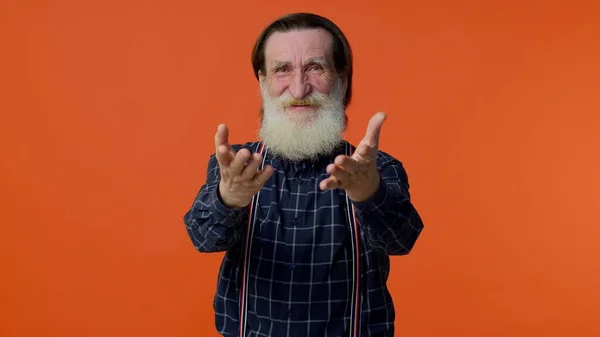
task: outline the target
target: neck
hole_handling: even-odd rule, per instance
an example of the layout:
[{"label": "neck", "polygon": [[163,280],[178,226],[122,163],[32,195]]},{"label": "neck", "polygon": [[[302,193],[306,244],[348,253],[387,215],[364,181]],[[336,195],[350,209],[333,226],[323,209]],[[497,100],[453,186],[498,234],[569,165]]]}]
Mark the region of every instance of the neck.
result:
[{"label": "neck", "polygon": [[277,160],[285,163],[292,164],[306,163],[308,164],[315,165],[324,163],[328,164],[332,162],[335,157],[340,154],[345,152],[346,140],[341,139],[338,144],[327,151],[310,155],[300,156],[290,156],[284,153],[281,153],[273,149],[266,143],[264,143],[268,155]]}]

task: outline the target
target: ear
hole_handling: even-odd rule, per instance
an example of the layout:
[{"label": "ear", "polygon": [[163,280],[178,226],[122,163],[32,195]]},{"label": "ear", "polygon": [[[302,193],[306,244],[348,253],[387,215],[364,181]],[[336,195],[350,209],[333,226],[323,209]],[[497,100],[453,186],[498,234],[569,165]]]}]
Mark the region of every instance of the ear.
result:
[{"label": "ear", "polygon": [[259,70],[258,72],[258,76],[259,84],[262,85],[266,80],[266,76],[263,70]]},{"label": "ear", "polygon": [[348,77],[346,72],[344,72],[340,74],[340,76],[342,83],[342,91],[344,95],[346,94],[348,86]]}]

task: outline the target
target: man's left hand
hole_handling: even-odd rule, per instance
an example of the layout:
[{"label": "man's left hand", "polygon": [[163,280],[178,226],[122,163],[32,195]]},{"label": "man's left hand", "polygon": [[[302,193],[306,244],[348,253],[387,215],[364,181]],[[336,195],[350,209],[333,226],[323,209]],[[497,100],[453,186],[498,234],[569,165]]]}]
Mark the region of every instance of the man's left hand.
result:
[{"label": "man's left hand", "polygon": [[339,188],[345,190],[349,198],[354,202],[362,202],[371,198],[379,188],[380,182],[380,176],[377,167],[377,161],[380,131],[386,116],[384,112],[379,112],[370,119],[365,136],[358,145],[352,156],[340,155],[335,158],[334,163],[328,165],[327,171],[331,176],[320,183],[320,188],[323,190]]}]

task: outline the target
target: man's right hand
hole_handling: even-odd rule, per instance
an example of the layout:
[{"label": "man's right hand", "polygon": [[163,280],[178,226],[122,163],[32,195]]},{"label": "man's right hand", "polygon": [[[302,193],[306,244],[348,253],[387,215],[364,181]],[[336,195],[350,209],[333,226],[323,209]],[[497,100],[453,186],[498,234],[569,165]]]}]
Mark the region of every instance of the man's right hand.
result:
[{"label": "man's right hand", "polygon": [[216,156],[219,165],[221,178],[219,184],[219,193],[221,200],[225,206],[232,208],[239,208],[246,207],[252,201],[252,197],[260,190],[273,173],[273,168],[267,164],[262,170],[258,170],[263,157],[258,153],[253,154],[247,149],[243,148],[236,153],[228,142],[228,129],[225,124],[219,125],[215,136]]}]

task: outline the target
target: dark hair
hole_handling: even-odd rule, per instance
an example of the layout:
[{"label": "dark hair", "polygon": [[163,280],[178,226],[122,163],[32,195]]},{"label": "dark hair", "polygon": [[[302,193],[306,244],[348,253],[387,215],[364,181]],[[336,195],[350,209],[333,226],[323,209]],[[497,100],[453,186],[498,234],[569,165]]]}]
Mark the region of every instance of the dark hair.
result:
[{"label": "dark hair", "polygon": [[281,17],[269,25],[262,31],[257,40],[252,51],[251,60],[255,76],[258,80],[259,76],[259,72],[265,73],[265,43],[273,32],[285,32],[298,29],[316,29],[320,28],[329,32],[332,36],[332,40],[334,67],[339,74],[344,74],[347,78],[347,88],[343,102],[345,107],[350,103],[352,92],[352,53],[350,45],[340,28],[327,18],[311,13],[293,13]]}]

